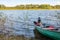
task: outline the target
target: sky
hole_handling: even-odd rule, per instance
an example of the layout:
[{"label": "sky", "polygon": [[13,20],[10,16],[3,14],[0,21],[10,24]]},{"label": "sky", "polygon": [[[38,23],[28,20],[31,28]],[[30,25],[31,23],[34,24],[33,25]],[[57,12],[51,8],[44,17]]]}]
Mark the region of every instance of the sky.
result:
[{"label": "sky", "polygon": [[14,6],[24,4],[45,4],[56,5],[60,5],[60,0],[0,0],[0,4],[4,4],[6,6]]}]

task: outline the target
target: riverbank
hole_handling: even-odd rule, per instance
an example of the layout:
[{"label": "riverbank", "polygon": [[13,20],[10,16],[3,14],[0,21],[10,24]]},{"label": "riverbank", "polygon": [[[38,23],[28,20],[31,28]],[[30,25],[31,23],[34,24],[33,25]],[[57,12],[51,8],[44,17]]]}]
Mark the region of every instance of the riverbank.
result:
[{"label": "riverbank", "polygon": [[1,10],[60,10],[60,9],[0,9]]},{"label": "riverbank", "polygon": [[10,35],[0,34],[0,40],[53,40],[50,38],[46,37],[41,34],[36,30],[34,30],[35,38],[27,38],[22,35],[23,36],[17,35],[19,36],[14,35],[16,36],[13,35],[9,36]]},{"label": "riverbank", "polygon": [[60,10],[60,9],[24,9],[12,8],[5,8],[7,9],[3,8],[0,8],[0,10]]}]

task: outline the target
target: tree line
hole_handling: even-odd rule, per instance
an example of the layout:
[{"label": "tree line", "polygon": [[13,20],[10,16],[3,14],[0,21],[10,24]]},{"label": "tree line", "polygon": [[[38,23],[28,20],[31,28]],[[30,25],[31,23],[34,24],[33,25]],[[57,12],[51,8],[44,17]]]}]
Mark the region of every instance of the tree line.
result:
[{"label": "tree line", "polygon": [[53,6],[48,4],[44,4],[38,5],[39,4],[35,5],[33,4],[29,4],[27,5],[18,5],[14,7],[7,7],[4,5],[0,5],[0,9],[60,9],[60,5],[57,5]]}]

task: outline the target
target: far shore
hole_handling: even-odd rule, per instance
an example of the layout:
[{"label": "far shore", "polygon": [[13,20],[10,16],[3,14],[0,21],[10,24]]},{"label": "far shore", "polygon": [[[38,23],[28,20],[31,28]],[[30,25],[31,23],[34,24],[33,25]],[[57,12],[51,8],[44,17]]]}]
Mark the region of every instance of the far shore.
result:
[{"label": "far shore", "polygon": [[60,10],[60,9],[0,9],[1,10]]},{"label": "far shore", "polygon": [[40,4],[42,5],[36,4],[28,4],[24,5],[17,5],[13,7],[12,6],[10,7],[4,5],[0,5],[0,10],[60,10],[60,5],[57,5],[53,6],[49,4]]}]

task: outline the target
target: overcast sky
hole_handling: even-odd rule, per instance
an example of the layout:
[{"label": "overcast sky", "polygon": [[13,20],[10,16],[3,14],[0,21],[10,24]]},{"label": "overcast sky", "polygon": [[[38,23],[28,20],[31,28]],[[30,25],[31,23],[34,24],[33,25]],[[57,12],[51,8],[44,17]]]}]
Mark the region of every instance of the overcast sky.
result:
[{"label": "overcast sky", "polygon": [[60,0],[0,0],[0,4],[3,4],[7,6],[13,6],[23,4],[45,4],[56,5],[60,5]]}]

